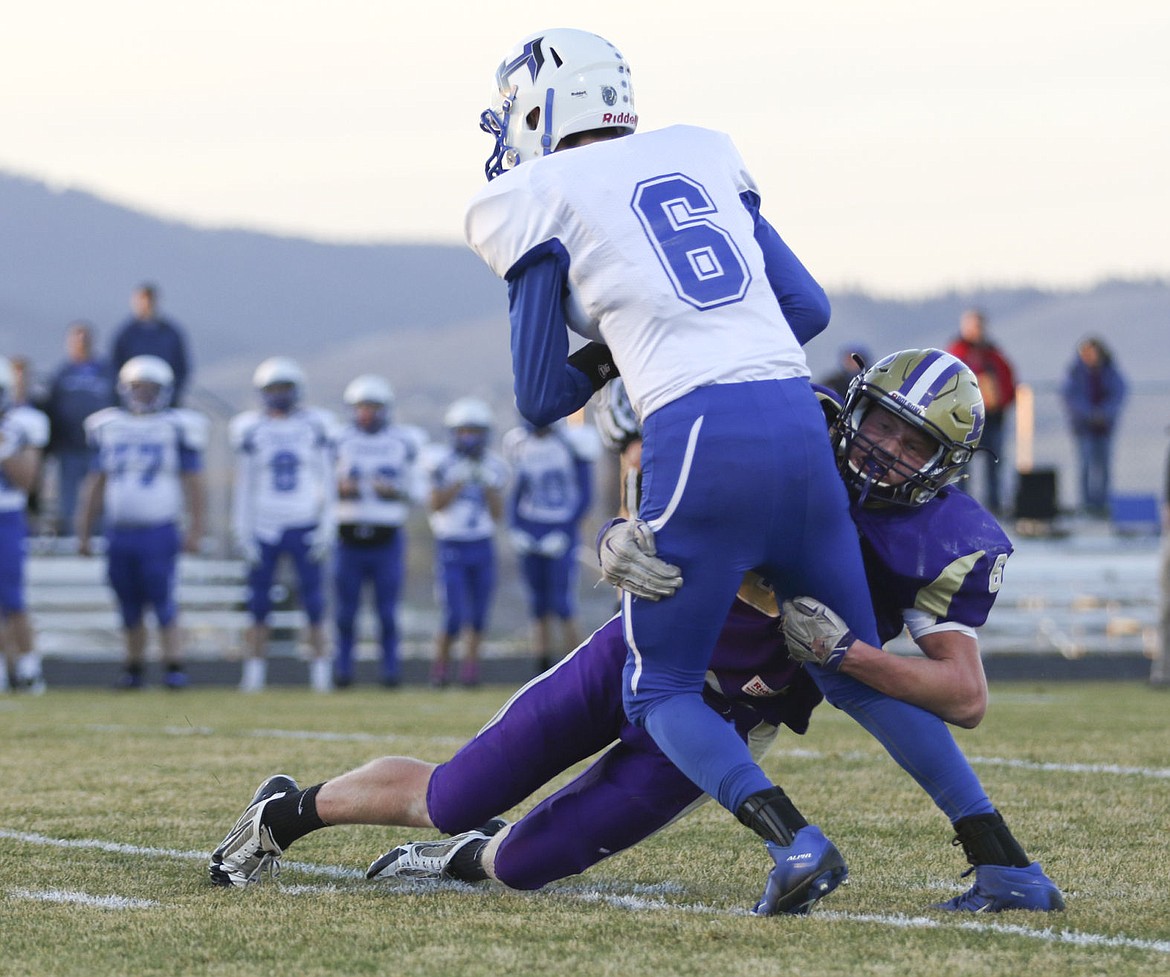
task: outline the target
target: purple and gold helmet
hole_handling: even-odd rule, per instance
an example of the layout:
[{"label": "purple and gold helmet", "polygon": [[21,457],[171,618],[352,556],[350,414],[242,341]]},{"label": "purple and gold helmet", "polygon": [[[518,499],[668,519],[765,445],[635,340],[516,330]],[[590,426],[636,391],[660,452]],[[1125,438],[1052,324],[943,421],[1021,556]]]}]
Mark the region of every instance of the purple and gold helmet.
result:
[{"label": "purple and gold helmet", "polygon": [[[882,502],[913,506],[928,502],[945,486],[957,480],[979,446],[985,419],[984,404],[975,375],[961,360],[939,349],[910,349],[889,355],[857,376],[849,386],[838,426],[837,454],[839,467],[848,485],[859,492],[863,502]],[[881,408],[928,434],[939,446],[927,462],[917,469],[891,458],[858,432],[869,410]],[[890,472],[902,477],[895,485],[885,479]]]}]

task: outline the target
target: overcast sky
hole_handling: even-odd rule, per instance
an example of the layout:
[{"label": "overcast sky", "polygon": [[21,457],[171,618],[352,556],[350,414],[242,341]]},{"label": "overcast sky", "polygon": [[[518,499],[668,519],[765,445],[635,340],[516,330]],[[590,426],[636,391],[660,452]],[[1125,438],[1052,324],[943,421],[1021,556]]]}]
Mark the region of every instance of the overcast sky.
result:
[{"label": "overcast sky", "polygon": [[44,0],[8,11],[0,38],[0,169],[92,192],[148,212],[208,226],[236,226],[334,241],[461,241],[464,204],[481,184],[491,138],[477,130],[496,66],[513,43],[531,31],[558,25],[590,29],[614,41],[630,61],[642,129],[689,121],[731,132],[763,194],[763,211],[823,284],[901,296],[981,284],[1084,285],[1108,276],[1170,276],[1170,4],[1163,0],[984,0],[977,4],[891,0],[825,0],[821,3],[592,0],[565,15],[547,0],[488,3],[268,0],[102,0]]}]

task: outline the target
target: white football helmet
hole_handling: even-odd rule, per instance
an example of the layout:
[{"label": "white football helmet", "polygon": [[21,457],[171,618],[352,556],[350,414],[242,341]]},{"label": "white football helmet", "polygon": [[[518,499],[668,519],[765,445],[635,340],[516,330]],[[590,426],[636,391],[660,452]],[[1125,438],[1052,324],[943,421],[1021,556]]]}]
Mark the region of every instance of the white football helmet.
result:
[{"label": "white football helmet", "polygon": [[497,70],[491,107],[481,114],[480,127],[497,139],[494,151],[484,166],[489,180],[523,162],[552,153],[566,135],[597,129],[619,129],[624,135],[636,130],[637,120],[629,66],[613,44],[590,32],[562,28],[538,32],[523,39],[509,52]]},{"label": "white football helmet", "polygon": [[125,408],[134,413],[150,413],[164,409],[169,405],[173,391],[174,377],[172,367],[164,360],[154,355],[141,355],[130,358],[119,370],[117,387],[119,396]]},{"label": "white football helmet", "polygon": [[493,422],[493,412],[487,403],[477,398],[471,397],[465,397],[454,401],[449,407],[444,418],[444,425],[450,430],[462,427],[469,427],[489,429]]},{"label": "white football helmet", "polygon": [[445,414],[444,424],[451,433],[453,446],[458,454],[475,459],[480,459],[486,449],[493,416],[491,409],[487,403],[474,397],[464,397],[452,403]]},{"label": "white football helmet", "polygon": [[393,390],[389,382],[382,377],[371,374],[364,374],[355,378],[346,386],[343,396],[344,402],[349,406],[353,407],[360,403],[374,403],[388,408],[394,404]]},{"label": "white football helmet", "polygon": [[[272,410],[281,411],[291,410],[300,399],[305,383],[305,375],[299,364],[292,358],[277,356],[266,359],[259,364],[254,372],[252,380],[254,388],[259,392],[266,406]],[[268,390],[278,385],[291,385],[291,392]]]},{"label": "white football helmet", "polygon": [[[372,433],[384,427],[388,422],[394,402],[393,390],[389,382],[379,375],[365,374],[355,378],[347,385],[343,394],[343,399],[353,412],[353,421],[360,428]],[[361,415],[356,408],[362,404],[376,405],[376,410],[372,417],[368,415]]]},{"label": "white football helmet", "polygon": [[12,392],[15,388],[16,378],[10,362],[6,357],[0,357],[0,412],[4,411],[11,403]]}]

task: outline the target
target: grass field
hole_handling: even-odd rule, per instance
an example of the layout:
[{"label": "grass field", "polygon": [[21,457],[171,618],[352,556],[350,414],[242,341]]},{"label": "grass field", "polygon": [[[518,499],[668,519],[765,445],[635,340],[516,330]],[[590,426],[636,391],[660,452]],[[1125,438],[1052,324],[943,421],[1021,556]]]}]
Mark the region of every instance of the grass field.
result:
[{"label": "grass field", "polygon": [[765,852],[747,831],[714,805],[587,872],[537,893],[512,893],[490,885],[368,883],[363,876],[368,861],[416,832],[350,826],[315,833],[289,850],[280,879],[243,891],[214,889],[207,880],[206,859],[266,774],[283,771],[310,785],[377,755],[402,753],[442,760],[496,710],[510,689],[355,691],[324,697],[293,689],[246,698],[228,690],[130,694],[52,690],[44,698],[0,697],[4,792],[0,798],[0,975],[58,975],[449,974],[718,975],[890,975],[894,977],[1030,974],[1144,976],[1170,973],[1170,697],[1141,685],[1019,684],[994,686],[989,716],[978,730],[957,734],[984,783],[1022,842],[1066,892],[1066,913],[955,917],[928,906],[959,891],[965,862],[942,815],[866,734],[833,709],[821,707],[806,738],[783,733],[764,765],[843,850],[852,879],[806,918],[747,916],[766,876]]}]

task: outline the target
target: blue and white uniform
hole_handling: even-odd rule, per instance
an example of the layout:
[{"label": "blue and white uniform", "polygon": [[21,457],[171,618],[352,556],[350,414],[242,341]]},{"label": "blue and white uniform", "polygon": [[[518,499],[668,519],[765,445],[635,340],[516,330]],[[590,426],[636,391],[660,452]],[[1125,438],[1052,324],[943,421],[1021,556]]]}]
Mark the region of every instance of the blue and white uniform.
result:
[{"label": "blue and white uniform", "polygon": [[337,506],[338,543],[334,563],[335,616],[337,639],[334,663],[334,679],[343,685],[353,680],[357,614],[364,582],[370,581],[380,628],[381,680],[387,684],[400,680],[396,615],[404,574],[404,557],[407,545],[406,524],[412,507],[425,498],[425,477],[420,464],[420,452],[427,438],[420,428],[389,424],[372,431],[351,423],[341,430],[336,439],[336,476],[356,486],[356,496],[338,497]]},{"label": "blue and white uniform", "polygon": [[510,536],[520,558],[521,568],[529,592],[531,617],[538,620],[553,615],[565,620],[574,617],[579,524],[592,502],[593,465],[599,455],[599,439],[594,429],[559,423],[546,428],[516,427],[505,433],[502,442],[503,455],[514,473],[506,510]]},{"label": "blue and white uniform", "polygon": [[624,598],[623,615],[628,651],[624,690],[626,711],[694,782],[735,812],[747,797],[772,786],[737,736],[702,701],[703,680],[715,642],[745,570],[763,567],[781,595],[812,594],[839,612],[859,637],[877,641],[859,548],[801,346],[827,326],[829,310],[824,292],[759,212],[759,193],[729,137],[711,130],[679,126],[586,145],[526,162],[496,178],[471,201],[466,220],[467,241],[508,284],[516,399],[522,414],[534,424],[545,424],[584,405],[593,391],[588,377],[568,364],[567,326],[586,338],[608,344],[644,430],[641,516],[655,530],[659,556],[681,568],[685,586],[675,597],[657,603]]},{"label": "blue and white uniform", "polygon": [[443,630],[448,636],[457,636],[465,625],[478,632],[485,630],[496,579],[496,563],[494,541],[496,523],[488,504],[485,489],[503,490],[509,478],[509,468],[500,456],[488,449],[473,458],[451,446],[435,446],[424,463],[431,489],[445,489],[462,482],[463,487],[457,497],[443,509],[431,509],[428,519],[436,544],[435,574],[438,592],[444,608]]},{"label": "blue and white uniform", "polygon": [[110,407],[89,416],[84,425],[94,456],[91,469],[104,475],[103,512],[107,540],[108,578],[119,604],[123,626],[129,630],[141,624],[145,608],[151,606],[160,627],[173,625],[178,614],[174,594],[178,555],[181,547],[180,528],[184,503],[183,476],[202,471],[209,427],[206,417],[190,409],[172,408],[146,413],[135,413],[120,407]]},{"label": "blue and white uniform", "polygon": [[254,557],[249,573],[249,610],[254,620],[263,624],[271,608],[270,590],[280,555],[286,552],[295,564],[300,590],[300,601],[310,622],[317,625],[325,612],[320,558],[335,532],[335,485],[333,467],[333,439],[338,424],[331,414],[317,408],[300,408],[280,417],[257,410],[248,410],[231,419],[228,436],[237,461],[231,522],[237,543]]},{"label": "blue and white uniform", "polygon": [[[24,582],[25,542],[27,535],[27,522],[28,492],[9,482],[0,467],[0,614],[19,613],[25,611]],[[49,421],[44,413],[32,407],[18,405],[0,412],[0,461],[10,458],[30,447],[43,452],[49,437]]]}]

